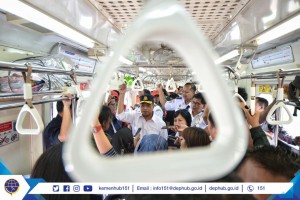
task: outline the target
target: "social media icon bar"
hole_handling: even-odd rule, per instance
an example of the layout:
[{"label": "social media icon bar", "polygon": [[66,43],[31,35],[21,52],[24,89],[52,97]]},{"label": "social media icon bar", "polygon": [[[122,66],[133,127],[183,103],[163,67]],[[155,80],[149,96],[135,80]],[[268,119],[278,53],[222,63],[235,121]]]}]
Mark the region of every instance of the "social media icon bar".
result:
[{"label": "social media icon bar", "polygon": [[70,186],[68,185],[64,185],[63,187],[63,191],[66,192],[70,192]]},{"label": "social media icon bar", "polygon": [[80,190],[80,186],[78,185],[74,185],[73,188],[74,193],[75,192],[79,192]]},{"label": "social media icon bar", "polygon": [[59,185],[53,185],[53,192],[59,192]]},{"label": "social media icon bar", "polygon": [[93,188],[92,185],[84,185],[84,188],[83,188],[85,192],[89,192],[92,191]]}]

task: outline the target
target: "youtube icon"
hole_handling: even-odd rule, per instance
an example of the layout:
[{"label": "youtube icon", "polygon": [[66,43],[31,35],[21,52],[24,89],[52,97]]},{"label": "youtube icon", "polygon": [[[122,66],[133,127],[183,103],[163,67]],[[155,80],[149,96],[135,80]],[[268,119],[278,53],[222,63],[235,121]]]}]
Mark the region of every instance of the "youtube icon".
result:
[{"label": "youtube icon", "polygon": [[92,191],[93,188],[92,185],[84,185],[83,189],[85,192],[89,192]]}]

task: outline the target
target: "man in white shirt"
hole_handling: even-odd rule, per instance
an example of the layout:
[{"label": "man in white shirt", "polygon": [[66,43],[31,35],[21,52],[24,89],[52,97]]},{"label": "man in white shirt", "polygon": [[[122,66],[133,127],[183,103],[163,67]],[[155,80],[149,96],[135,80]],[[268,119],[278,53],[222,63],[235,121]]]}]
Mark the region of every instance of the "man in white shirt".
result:
[{"label": "man in white shirt", "polygon": [[196,93],[193,98],[191,104],[192,110],[191,117],[192,115],[192,120],[191,127],[196,127],[204,129],[207,127],[206,123],[204,122],[203,115],[206,104],[205,100],[204,99],[202,94],[200,93]]},{"label": "man in white shirt", "polygon": [[161,136],[167,140],[168,138],[168,134],[166,129],[162,129],[162,127],[166,126],[165,122],[160,118],[155,115],[153,111],[154,107],[154,103],[153,96],[147,94],[140,96],[140,108],[141,112],[124,112],[124,97],[126,90],[126,86],[127,85],[123,84],[119,87],[119,102],[117,112],[117,118],[121,121],[128,123],[130,123],[132,127],[132,131],[133,135],[134,135],[140,131],[141,138],[143,135],[150,134],[157,134]]},{"label": "man in white shirt", "polygon": [[[154,101],[154,107],[153,111],[155,115],[159,117],[161,119],[163,119],[163,113],[164,115],[163,111],[159,105],[157,105]],[[149,94],[150,96],[150,91],[146,89],[142,90],[144,91],[139,91],[139,96],[146,95],[144,94]],[[136,112],[137,112],[141,113],[140,108],[140,106],[138,106],[133,110]],[[155,96],[153,95],[152,95],[153,97]],[[155,98],[154,99],[155,101]]]},{"label": "man in white shirt", "polygon": [[165,109],[167,111],[176,111],[182,109],[186,109],[191,113],[192,111],[191,106],[191,102],[194,95],[196,91],[196,87],[194,84],[190,83],[186,83],[183,87],[182,94],[182,98],[177,98],[173,100],[169,101],[166,102],[166,100],[162,89],[162,85],[160,83],[157,87],[157,89],[159,93],[159,98],[162,105]]}]

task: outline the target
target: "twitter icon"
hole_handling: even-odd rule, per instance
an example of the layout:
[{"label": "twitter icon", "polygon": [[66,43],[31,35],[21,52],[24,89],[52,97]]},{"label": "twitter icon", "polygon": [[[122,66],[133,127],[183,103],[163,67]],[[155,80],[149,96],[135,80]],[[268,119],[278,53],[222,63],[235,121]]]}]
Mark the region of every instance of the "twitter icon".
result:
[{"label": "twitter icon", "polygon": [[59,192],[59,185],[53,185],[53,192]]}]

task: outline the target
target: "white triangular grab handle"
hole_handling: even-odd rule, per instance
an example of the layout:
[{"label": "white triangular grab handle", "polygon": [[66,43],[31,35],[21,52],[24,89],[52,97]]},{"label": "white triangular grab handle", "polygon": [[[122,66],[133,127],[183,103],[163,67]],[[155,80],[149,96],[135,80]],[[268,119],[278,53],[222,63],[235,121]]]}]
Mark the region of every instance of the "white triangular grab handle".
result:
[{"label": "white triangular grab handle", "polygon": [[[26,135],[36,135],[40,133],[44,130],[44,125],[42,120],[38,112],[35,107],[31,108],[26,104],[24,104],[24,105],[20,111],[16,122],[16,129],[18,133]],[[35,129],[27,129],[23,128],[23,122],[27,112],[31,115],[34,120],[34,121],[37,126],[37,128]]]},{"label": "white triangular grab handle", "polygon": [[[173,78],[172,78],[168,80],[166,86],[166,91],[169,92],[175,92],[176,88],[176,86],[175,82]],[[171,89],[168,88],[172,87],[171,88]]]},{"label": "white triangular grab handle", "polygon": [[[216,56],[206,38],[199,32],[199,28],[193,22],[185,9],[175,0],[152,0],[147,2],[138,19],[132,23],[124,36],[113,48],[114,54],[102,67],[96,67],[99,78],[95,79],[92,95],[87,102],[84,115],[79,122],[78,126],[72,130],[63,150],[63,158],[66,170],[74,181],[91,182],[145,182],[190,181],[204,181],[213,180],[222,177],[232,171],[242,159],[246,151],[248,140],[245,124],[237,107],[233,102],[227,86],[221,75],[219,68],[214,63]],[[116,159],[103,159],[94,150],[89,141],[90,133],[90,125],[97,115],[96,107],[101,101],[101,95],[100,91],[104,91],[110,77],[119,65],[119,56],[128,54],[129,48],[145,40],[150,41],[163,41],[176,50],[199,77],[206,91],[206,96],[211,105],[211,109],[219,129],[218,136],[210,147],[197,148],[186,151],[179,151],[174,153],[164,152],[135,157],[126,156]],[[153,163],[161,165],[153,169]],[[177,160],[182,160],[185,164],[180,164]],[[119,169],[121,165],[123,170]]]},{"label": "white triangular grab handle", "polygon": [[236,93],[233,95],[233,98],[237,98],[241,100],[245,105],[247,105],[245,100],[244,99],[240,94]]},{"label": "white triangular grab handle", "polygon": [[[272,107],[268,113],[267,118],[266,116],[266,120],[269,124],[274,125],[290,124],[292,122],[293,118],[291,113],[288,109],[284,103],[285,102],[279,101],[281,102],[278,102]],[[287,113],[289,118],[287,118],[289,119],[285,121],[277,120],[272,120],[271,117],[276,110],[281,108],[285,108],[284,109]]]},{"label": "white triangular grab handle", "polygon": [[[142,81],[139,77],[135,79],[132,84],[132,91],[143,91],[144,90],[144,86]],[[139,86],[136,86],[137,82]]]}]

